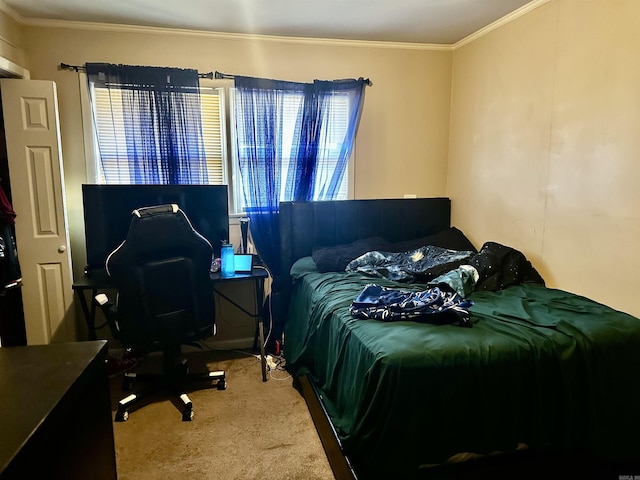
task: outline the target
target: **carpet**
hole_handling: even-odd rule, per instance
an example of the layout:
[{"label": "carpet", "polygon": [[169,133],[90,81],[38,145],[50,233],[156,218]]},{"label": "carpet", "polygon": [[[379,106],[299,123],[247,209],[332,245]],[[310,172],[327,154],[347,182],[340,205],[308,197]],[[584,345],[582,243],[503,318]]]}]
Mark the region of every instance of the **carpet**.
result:
[{"label": "carpet", "polygon": [[[226,370],[227,389],[219,392],[216,388],[188,391],[194,406],[194,421],[183,423],[180,411],[168,393],[159,392],[142,405],[131,410],[129,418],[126,422],[114,422],[114,431],[118,480],[203,479],[241,480],[274,477],[285,480],[335,480],[327,458],[305,403],[286,371],[277,369],[271,371],[267,382],[262,381],[259,359],[250,353],[238,351],[190,351],[185,349],[191,370],[197,371],[207,365],[213,370]],[[111,378],[112,410],[115,414],[118,400],[127,394],[122,391],[122,375]],[[159,358],[151,356],[140,361],[137,369],[157,368]]]}]

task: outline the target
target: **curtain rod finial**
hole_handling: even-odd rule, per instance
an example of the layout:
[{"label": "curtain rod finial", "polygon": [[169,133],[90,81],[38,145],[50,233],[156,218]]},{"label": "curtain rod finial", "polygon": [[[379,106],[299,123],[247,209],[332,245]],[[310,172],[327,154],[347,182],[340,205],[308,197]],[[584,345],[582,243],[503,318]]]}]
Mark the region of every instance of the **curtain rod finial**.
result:
[{"label": "curtain rod finial", "polygon": [[60,63],[58,67],[59,70],[68,70],[78,72],[80,68],[79,66],[76,66],[64,63]]}]

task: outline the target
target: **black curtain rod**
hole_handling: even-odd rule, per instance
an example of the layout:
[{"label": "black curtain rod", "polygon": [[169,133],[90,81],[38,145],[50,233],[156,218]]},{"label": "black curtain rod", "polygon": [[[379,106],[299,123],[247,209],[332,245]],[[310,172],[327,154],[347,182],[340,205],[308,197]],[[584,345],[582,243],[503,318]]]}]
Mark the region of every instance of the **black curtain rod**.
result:
[{"label": "black curtain rod", "polygon": [[216,71],[215,72],[214,78],[217,79],[233,79],[236,77],[233,75],[227,74]]},{"label": "black curtain rod", "polygon": [[[216,79],[234,79],[235,77],[234,75],[228,74],[223,73],[216,71],[214,77]],[[371,86],[372,82],[368,79],[364,79],[367,85]]]},{"label": "black curtain rod", "polygon": [[[197,74],[200,78],[217,79],[235,79],[234,75],[222,73],[217,71],[214,72],[202,73]],[[85,67],[83,66],[60,63],[58,68],[61,70],[68,70],[77,72],[81,71],[85,71]],[[372,83],[368,78],[364,81],[371,87]]]},{"label": "black curtain rod", "polygon": [[[60,63],[59,68],[61,70],[68,70],[77,72],[84,71],[85,71],[85,67],[83,66],[64,64],[66,63]],[[199,78],[204,78],[213,79],[214,75],[212,71],[207,73],[200,73],[198,74]],[[217,71],[216,74],[217,76]]]}]

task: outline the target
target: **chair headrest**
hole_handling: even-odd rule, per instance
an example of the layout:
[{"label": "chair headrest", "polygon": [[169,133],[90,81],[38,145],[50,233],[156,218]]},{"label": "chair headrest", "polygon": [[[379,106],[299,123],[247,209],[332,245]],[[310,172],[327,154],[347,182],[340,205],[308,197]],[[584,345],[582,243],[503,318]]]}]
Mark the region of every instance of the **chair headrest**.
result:
[{"label": "chair headrest", "polygon": [[168,204],[164,205],[160,205],[147,207],[143,207],[133,210],[132,214],[140,218],[148,217],[165,214],[166,213],[177,213],[179,210],[179,206],[176,204]]},{"label": "chair headrest", "polygon": [[105,264],[108,275],[113,276],[126,269],[128,265],[136,265],[177,256],[182,256],[193,259],[198,264],[205,265],[204,269],[208,275],[212,252],[212,247],[208,240],[195,230],[185,213],[175,204],[164,204],[155,206],[141,207],[133,210],[131,222],[126,239],[107,257]]}]

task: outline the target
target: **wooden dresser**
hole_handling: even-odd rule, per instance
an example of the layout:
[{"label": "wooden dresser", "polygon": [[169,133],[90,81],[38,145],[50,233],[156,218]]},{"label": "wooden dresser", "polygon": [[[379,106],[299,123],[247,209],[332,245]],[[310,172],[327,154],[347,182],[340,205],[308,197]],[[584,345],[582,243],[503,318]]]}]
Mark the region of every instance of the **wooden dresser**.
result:
[{"label": "wooden dresser", "polygon": [[102,479],[117,479],[109,383],[106,369],[107,341],[95,341],[53,344],[37,346],[0,347],[0,402],[3,414],[0,418],[0,479],[42,478],[71,480]]}]

